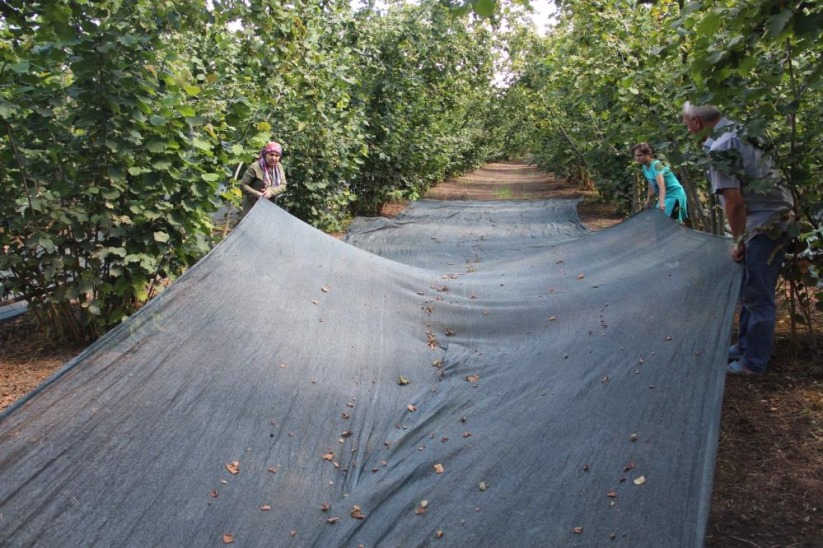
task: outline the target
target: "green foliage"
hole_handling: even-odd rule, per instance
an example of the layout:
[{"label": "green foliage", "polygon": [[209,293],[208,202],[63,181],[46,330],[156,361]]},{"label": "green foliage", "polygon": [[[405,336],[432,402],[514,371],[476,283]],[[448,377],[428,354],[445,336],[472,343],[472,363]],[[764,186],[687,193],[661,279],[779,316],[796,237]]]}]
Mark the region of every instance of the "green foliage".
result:
[{"label": "green foliage", "polygon": [[3,128],[1,206],[3,222],[0,270],[11,274],[3,276],[3,291],[23,295],[42,324],[55,339],[86,340],[95,338],[133,312],[161,283],[204,253],[216,180],[201,169],[199,159],[208,154],[207,141],[200,135],[195,112],[188,99],[196,93],[179,80],[160,48],[164,32],[174,32],[181,16],[166,2],[137,2],[132,10],[115,1],[81,6],[74,2],[8,3],[15,15],[2,26],[3,85],[0,91],[0,122]]},{"label": "green foliage", "polygon": [[375,211],[386,199],[419,197],[428,186],[480,163],[494,146],[486,116],[492,99],[493,56],[489,24],[457,17],[437,0],[407,6],[397,5],[385,16],[369,8],[356,15],[347,0],[281,2],[230,0],[173,0],[30,1],[3,2],[0,24],[0,140],[0,206],[2,212],[0,292],[25,297],[42,325],[55,340],[90,340],[120,322],[210,248],[213,230],[209,218],[222,201],[237,205],[239,198],[234,181],[272,138],[282,142],[289,186],[281,204],[297,216],[325,230],[338,230],[357,211]]},{"label": "green foliage", "polygon": [[[44,327],[57,339],[91,340],[122,320],[209,249],[214,230],[209,219],[221,202],[239,203],[236,180],[269,139],[282,142],[289,186],[280,205],[323,230],[338,231],[353,214],[377,212],[385,201],[420,198],[430,186],[488,160],[529,156],[541,166],[591,188],[627,213],[638,207],[637,167],[630,154],[631,144],[648,140],[677,170],[688,189],[697,226],[712,231],[722,227],[699,172],[703,154],[684,129],[679,113],[683,100],[714,102],[743,124],[752,137],[767,141],[800,200],[794,279],[801,290],[819,286],[822,142],[816,126],[823,115],[823,70],[820,35],[823,5],[806,1],[567,0],[559,3],[559,21],[551,34],[541,38],[526,22],[527,0],[428,0],[392,3],[382,12],[371,2],[355,14],[349,1],[141,0],[11,0],[0,4],[0,207],[2,211],[0,293],[25,296]],[[808,291],[799,292],[800,305],[809,305]]]},{"label": "green foliage", "polygon": [[623,0],[562,1],[560,21],[552,34],[542,39],[524,32],[514,41],[513,84],[505,94],[510,106],[509,128],[528,128],[515,140],[508,141],[511,154],[529,150],[540,165],[568,176],[593,178],[603,197],[627,211],[638,207],[634,177],[638,170],[630,155],[630,144],[648,140],[677,170],[693,204],[689,207],[698,228],[722,233],[723,225],[701,173],[705,160],[700,145],[687,134],[679,114],[684,101],[718,104],[725,114],[743,124],[749,137],[765,142],[798,198],[798,223],[791,229],[798,242],[788,278],[797,281],[799,304],[816,288],[821,302],[821,234],[823,138],[818,128],[823,110],[823,47],[820,35],[823,24],[823,3],[797,0],[684,1],[663,0],[647,4]]},{"label": "green foliage", "polygon": [[397,6],[381,17],[369,11],[361,15],[364,30],[358,38],[366,55],[359,93],[368,121],[368,155],[353,188],[359,197],[359,211],[376,212],[382,203],[393,198],[419,196],[433,184],[477,165],[484,159],[489,141],[484,126],[486,110],[494,97],[490,85],[493,74],[490,47],[491,34],[482,24],[468,25],[460,19],[456,19],[436,2],[424,2],[417,6]]}]

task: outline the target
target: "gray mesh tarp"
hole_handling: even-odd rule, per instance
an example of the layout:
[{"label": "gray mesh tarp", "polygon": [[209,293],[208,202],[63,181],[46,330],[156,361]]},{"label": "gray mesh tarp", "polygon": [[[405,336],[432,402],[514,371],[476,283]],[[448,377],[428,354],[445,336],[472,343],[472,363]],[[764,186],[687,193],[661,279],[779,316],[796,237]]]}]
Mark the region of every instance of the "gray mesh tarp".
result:
[{"label": "gray mesh tarp", "polygon": [[0,416],[0,543],[6,546],[218,546],[232,539],[237,546],[698,546],[703,542],[708,514],[724,377],[724,361],[739,273],[726,254],[726,241],[680,227],[651,209],[598,234],[584,231],[570,201],[457,203],[422,201],[394,220],[356,220],[347,241],[398,260],[390,260],[322,234],[262,201],[225,241],[137,314],[64,367],[44,385]]}]

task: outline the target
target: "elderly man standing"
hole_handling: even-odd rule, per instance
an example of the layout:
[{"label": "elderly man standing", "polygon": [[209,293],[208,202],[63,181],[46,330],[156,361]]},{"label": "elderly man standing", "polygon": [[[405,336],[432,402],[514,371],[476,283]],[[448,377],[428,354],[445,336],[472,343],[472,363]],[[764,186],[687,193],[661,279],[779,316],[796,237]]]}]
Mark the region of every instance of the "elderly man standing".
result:
[{"label": "elderly man standing", "polygon": [[776,169],[770,156],[744,136],[740,126],[722,116],[718,108],[711,105],[694,105],[686,102],[683,108],[683,120],[691,133],[705,138],[703,147],[710,160],[708,176],[712,191],[720,197],[734,240],[731,256],[734,261],[743,263],[744,268],[740,299],[741,308],[739,320],[738,342],[730,347],[727,373],[735,375],[763,375],[772,354],[774,332],[776,320],[775,289],[782,262],[782,248],[788,239],[787,229],[794,216],[794,200],[791,192]]}]

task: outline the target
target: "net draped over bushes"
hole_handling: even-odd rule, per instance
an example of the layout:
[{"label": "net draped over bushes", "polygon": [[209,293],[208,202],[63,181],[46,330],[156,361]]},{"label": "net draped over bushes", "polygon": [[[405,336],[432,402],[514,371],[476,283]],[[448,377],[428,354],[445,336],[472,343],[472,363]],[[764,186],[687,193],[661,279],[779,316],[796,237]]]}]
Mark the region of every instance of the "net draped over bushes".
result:
[{"label": "net draped over bushes", "polygon": [[577,220],[574,201],[450,203],[423,200],[395,219],[357,219],[345,243],[320,232],[262,201],[222,243],[158,297],[71,362],[35,392],[0,415],[0,541],[5,545],[218,545],[232,539],[239,546],[413,546],[430,543],[455,546],[596,545],[615,540],[630,546],[702,546],[708,515],[732,312],[740,271],[728,258],[726,240],[683,228],[650,209],[600,233],[588,233]]}]

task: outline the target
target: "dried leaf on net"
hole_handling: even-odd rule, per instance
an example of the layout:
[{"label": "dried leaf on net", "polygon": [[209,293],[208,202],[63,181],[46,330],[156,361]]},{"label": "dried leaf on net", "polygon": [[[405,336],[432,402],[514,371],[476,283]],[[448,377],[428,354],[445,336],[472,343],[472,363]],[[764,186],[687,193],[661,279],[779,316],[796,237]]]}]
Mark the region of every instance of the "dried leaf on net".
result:
[{"label": "dried leaf on net", "polygon": [[222,539],[224,544],[230,544],[234,542],[234,536],[230,533],[224,533],[223,535],[223,539]]},{"label": "dried leaf on net", "polygon": [[328,286],[321,286],[321,291],[325,293],[328,293],[330,289]]},{"label": "dried leaf on net", "polygon": [[352,508],[351,513],[351,517],[355,519],[365,519],[366,515],[362,512],[362,510],[358,505],[354,505]]},{"label": "dried leaf on net", "polygon": [[326,519],[326,522],[330,524],[336,524],[338,521],[339,523],[340,517],[338,516],[334,517],[330,517]]},{"label": "dried leaf on net", "polygon": [[261,505],[260,508],[261,511],[269,511],[271,510],[271,506],[269,505]]},{"label": "dried leaf on net", "polygon": [[411,404],[407,405],[407,410],[410,412],[416,412],[417,408],[415,405]]},{"label": "dried leaf on net", "polygon": [[466,381],[471,383],[478,382],[480,378],[479,375],[467,375],[465,378]]},{"label": "dried leaf on net", "polygon": [[634,480],[633,481],[634,484],[639,486],[644,484],[646,481],[646,480],[645,476],[640,476]]},{"label": "dried leaf on net", "polygon": [[239,473],[239,461],[232,461],[231,463],[227,463],[225,464],[225,468],[233,475],[235,475]]},{"label": "dried leaf on net", "polygon": [[444,471],[444,467],[442,464],[438,463],[436,464],[434,464],[434,469],[436,474],[442,474]]},{"label": "dried leaf on net", "polygon": [[404,376],[400,375],[398,378],[397,383],[398,385],[403,386],[410,384],[410,383],[409,379]]},{"label": "dried leaf on net", "polygon": [[331,451],[330,452],[323,454],[322,458],[326,461],[332,461],[334,458],[334,453],[335,452]]}]

